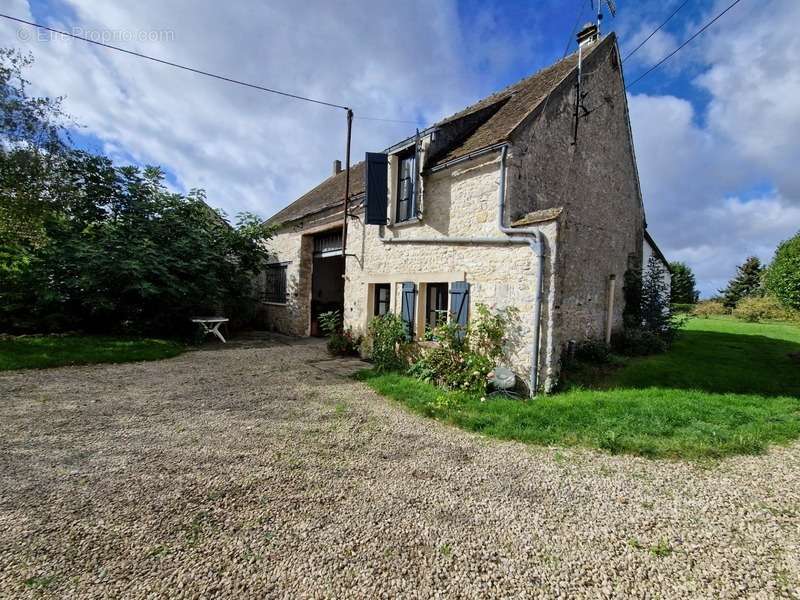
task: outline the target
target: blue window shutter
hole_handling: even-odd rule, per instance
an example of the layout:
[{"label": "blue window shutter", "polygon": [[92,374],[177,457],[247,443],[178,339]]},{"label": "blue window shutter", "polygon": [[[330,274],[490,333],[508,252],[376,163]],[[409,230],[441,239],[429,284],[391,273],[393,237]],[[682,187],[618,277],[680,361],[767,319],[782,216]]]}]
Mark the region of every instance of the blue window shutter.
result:
[{"label": "blue window shutter", "polygon": [[388,181],[388,158],[386,154],[368,152],[365,159],[366,169],[365,192],[365,206],[366,224],[385,225],[387,221]]},{"label": "blue window shutter", "polygon": [[452,322],[457,323],[460,327],[460,336],[463,337],[465,332],[468,321],[469,305],[469,295],[470,283],[458,281],[450,283],[450,312],[452,316]]},{"label": "blue window shutter", "polygon": [[408,338],[413,338],[414,334],[415,304],[416,306],[416,285],[412,282],[403,282],[402,287],[401,312],[401,317],[406,325]]}]

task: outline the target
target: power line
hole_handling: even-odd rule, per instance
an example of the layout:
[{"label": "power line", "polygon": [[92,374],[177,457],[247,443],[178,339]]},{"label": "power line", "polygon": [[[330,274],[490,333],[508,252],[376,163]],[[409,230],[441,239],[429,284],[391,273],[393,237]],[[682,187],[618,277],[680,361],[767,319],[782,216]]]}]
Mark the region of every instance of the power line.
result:
[{"label": "power line", "polygon": [[690,1],[688,0],[684,0],[684,2],[677,7],[669,16],[638,45],[623,58],[622,62],[626,61],[629,58],[634,54],[644,45],[661,29]]},{"label": "power line", "polygon": [[[633,86],[658,68],[692,41],[712,25],[737,4],[742,0],[735,0],[726,8],[703,26],[674,50],[663,58],[635,80],[629,84],[622,90],[612,95],[607,100],[624,94]],[[585,117],[601,107],[604,103],[600,103],[587,110],[583,117]]]},{"label": "power line", "polygon": [[356,119],[365,120],[385,122],[394,123],[411,124],[420,125],[426,124],[422,121],[405,120],[395,119],[381,118],[365,116],[360,116],[356,115],[354,118]]},{"label": "power line", "polygon": [[735,0],[730,5],[717,15],[670,53],[663,58],[635,80],[625,87],[626,90],[633,86],[659,67],[677,53],[681,50],[718,20],[742,0]]},{"label": "power line", "polygon": [[197,74],[239,85],[295,99],[340,109],[349,110],[346,106],[278,90],[216,74],[143,54],[105,43],[75,34],[59,30],[12,16],[0,13],[0,17],[47,31],[79,40],[155,62],[191,72]]}]

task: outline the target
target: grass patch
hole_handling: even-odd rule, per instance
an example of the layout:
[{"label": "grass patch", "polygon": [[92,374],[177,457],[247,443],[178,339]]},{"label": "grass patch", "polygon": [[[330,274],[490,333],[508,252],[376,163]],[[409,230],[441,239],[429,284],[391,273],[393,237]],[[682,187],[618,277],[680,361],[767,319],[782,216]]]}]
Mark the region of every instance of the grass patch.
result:
[{"label": "grass patch", "polygon": [[378,392],[399,401],[414,411],[495,438],[545,445],[582,446],[658,458],[712,459],[738,454],[759,454],[771,444],[786,443],[800,436],[800,368],[788,354],[800,351],[800,327],[779,323],[757,324],[721,319],[692,319],[668,354],[628,360],[592,383],[592,388],[575,388],[531,401],[502,398],[482,400],[478,396],[446,391],[404,375],[363,372],[358,376]]},{"label": "grass patch", "polygon": [[28,336],[0,339],[0,371],[100,363],[116,363],[157,360],[175,356],[183,352],[184,348],[180,343],[165,340],[98,336],[79,336]]}]

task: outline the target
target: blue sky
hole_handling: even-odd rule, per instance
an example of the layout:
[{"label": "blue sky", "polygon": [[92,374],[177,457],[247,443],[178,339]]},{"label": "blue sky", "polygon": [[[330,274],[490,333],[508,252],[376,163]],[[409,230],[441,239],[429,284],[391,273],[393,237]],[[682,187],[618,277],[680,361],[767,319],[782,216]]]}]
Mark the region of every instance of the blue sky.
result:
[{"label": "blue sky", "polygon": [[[275,0],[268,3],[220,3],[209,0],[143,0],[135,3],[119,0],[7,0],[6,12],[69,30],[76,28],[130,49],[253,82],[353,106],[357,115],[430,123],[561,58],[580,9],[580,24],[593,19],[589,0],[491,2],[470,0],[340,2],[308,0],[299,13],[295,1]],[[776,244],[800,229],[800,186],[799,155],[800,113],[795,106],[800,87],[800,44],[792,25],[800,21],[800,3],[795,0],[743,0],[688,48],[630,90],[629,106],[649,228],[669,258],[688,262],[695,269],[704,296],[720,288],[749,253],[768,261]],[[245,210],[268,216],[329,175],[332,160],[344,157],[344,115],[339,111],[248,90],[68,40],[43,37],[5,21],[0,28],[5,43],[33,52],[36,62],[29,75],[34,92],[65,97],[65,108],[81,126],[74,137],[79,143],[123,162],[162,165],[176,189],[207,188],[209,202],[231,214]],[[623,67],[630,83],[732,0],[692,0]],[[616,31],[624,55],[682,2],[678,0],[618,0],[618,17],[604,16],[604,31]],[[384,147],[412,133],[415,125],[356,119],[353,140],[355,156]]]}]

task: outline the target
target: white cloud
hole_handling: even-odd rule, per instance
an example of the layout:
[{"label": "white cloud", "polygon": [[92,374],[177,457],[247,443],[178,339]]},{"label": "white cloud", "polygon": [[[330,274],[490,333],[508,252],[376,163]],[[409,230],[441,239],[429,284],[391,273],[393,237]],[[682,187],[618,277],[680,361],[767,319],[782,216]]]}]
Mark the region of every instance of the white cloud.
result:
[{"label": "white cloud", "polygon": [[[800,70],[793,64],[800,47],[790,25],[800,19],[800,5],[793,0],[775,0],[769,10],[751,11],[745,15],[730,13],[731,19],[708,31],[700,47],[694,51],[693,60],[703,68],[695,83],[710,95],[706,112],[699,115],[690,101],[673,96],[633,95],[630,99],[631,118],[650,229],[670,259],[687,261],[695,270],[704,295],[711,294],[724,285],[745,257],[752,254],[769,261],[777,243],[800,230],[800,145],[800,112],[796,108],[796,99],[800,93]],[[720,11],[721,4],[710,10],[710,15]]]},{"label": "white cloud", "polygon": [[[229,3],[145,0],[137,3],[66,0],[59,19],[49,16],[46,23],[69,31],[77,25],[89,32],[172,32],[173,37],[155,41],[121,40],[118,45],[153,56],[275,88],[353,106],[357,115],[428,121],[467,103],[466,92],[470,76],[458,58],[459,39],[458,20],[453,2],[377,2],[353,5],[317,0],[307,2]],[[345,112],[227,84],[72,40],[59,39],[38,41],[35,31],[19,24],[0,23],[0,33],[18,40],[18,30],[34,37],[27,45],[37,59],[29,75],[36,93],[66,95],[65,108],[91,134],[101,138],[107,152],[146,163],[161,164],[173,171],[182,187],[206,187],[210,203],[232,212],[245,209],[269,215],[329,175],[332,160],[344,156]],[[412,133],[415,125],[356,120],[353,134],[354,160]],[[8,12],[27,19],[32,15],[26,1],[16,0]]]},{"label": "white cloud", "polygon": [[[496,9],[484,7],[465,25],[459,18],[454,0],[362,3],[307,2],[229,3],[145,0],[135,3],[62,0],[62,4],[45,4],[51,16],[41,18],[57,27],[80,26],[91,31],[172,31],[171,40],[119,43],[127,48],[252,82],[354,106],[357,115],[427,121],[459,109],[499,86],[486,82],[514,71],[528,73],[539,37],[505,25]],[[800,113],[795,106],[800,95],[800,40],[792,30],[800,18],[800,3],[795,0],[773,0],[769,3],[741,3],[653,77],[689,71],[707,103],[673,96],[633,95],[629,102],[650,229],[669,258],[685,260],[695,268],[705,294],[723,285],[736,266],[751,252],[767,260],[776,244],[800,227],[800,143]],[[232,212],[246,209],[269,215],[329,175],[331,160],[344,157],[344,113],[238,87],[70,40],[36,41],[33,30],[2,21],[0,34],[35,53],[37,62],[29,76],[37,93],[68,96],[64,107],[116,156],[168,167],[183,187],[206,187],[210,203]],[[652,63],[728,3],[718,0],[704,14],[687,23],[684,10],[666,32],[657,34],[641,49],[626,70]],[[614,23],[623,30],[624,50],[632,49],[677,3],[640,3],[636,11],[624,11]],[[353,158],[412,134],[415,125],[355,120]],[[8,13],[31,18],[27,0],[12,0]],[[26,44],[17,37],[21,30],[35,38]]]}]

